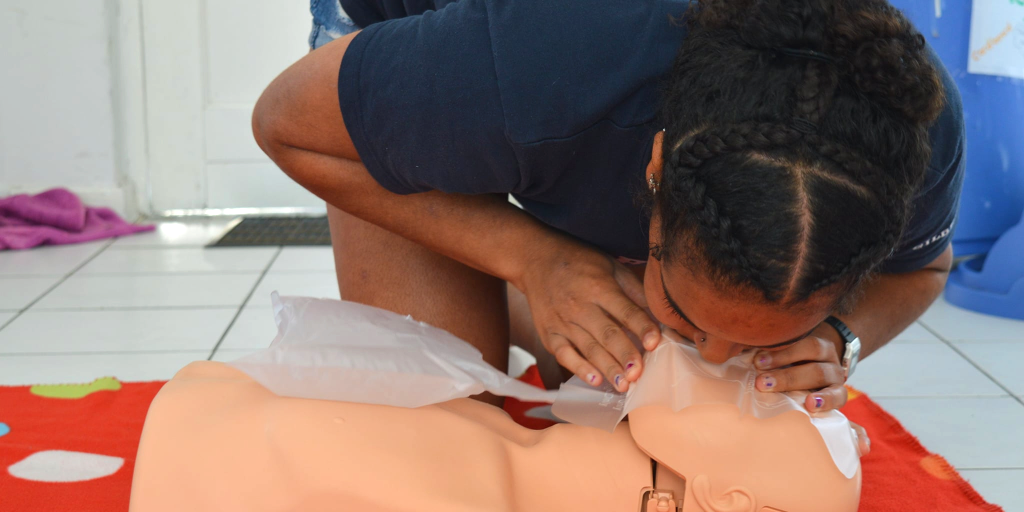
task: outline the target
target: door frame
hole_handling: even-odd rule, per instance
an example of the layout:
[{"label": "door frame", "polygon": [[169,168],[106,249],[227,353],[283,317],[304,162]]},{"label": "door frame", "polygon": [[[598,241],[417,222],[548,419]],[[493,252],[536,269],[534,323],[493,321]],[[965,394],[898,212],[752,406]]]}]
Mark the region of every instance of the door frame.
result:
[{"label": "door frame", "polygon": [[209,98],[207,53],[206,0],[106,0],[112,39],[113,96],[116,116],[115,128],[118,174],[129,216],[170,217],[187,216],[324,214],[326,207],[245,208],[208,208],[207,157],[207,141]]}]

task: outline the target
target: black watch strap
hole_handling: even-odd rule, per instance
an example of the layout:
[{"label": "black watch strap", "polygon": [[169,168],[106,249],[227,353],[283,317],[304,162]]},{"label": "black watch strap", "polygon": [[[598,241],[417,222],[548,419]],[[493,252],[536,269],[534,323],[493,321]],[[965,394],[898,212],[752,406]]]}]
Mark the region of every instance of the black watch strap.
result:
[{"label": "black watch strap", "polygon": [[840,335],[844,343],[844,353],[839,354],[840,360],[844,357],[846,345],[853,342],[856,338],[856,337],[845,323],[833,316],[829,316],[824,321],[834,328]]}]

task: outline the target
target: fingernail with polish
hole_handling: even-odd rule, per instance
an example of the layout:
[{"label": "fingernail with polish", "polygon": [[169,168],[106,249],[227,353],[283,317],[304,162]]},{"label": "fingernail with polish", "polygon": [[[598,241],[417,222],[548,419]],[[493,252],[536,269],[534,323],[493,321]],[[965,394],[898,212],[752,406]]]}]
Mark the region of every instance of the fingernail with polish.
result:
[{"label": "fingernail with polish", "polygon": [[772,359],[770,355],[766,354],[761,354],[757,360],[757,366],[761,368],[767,368],[771,363]]},{"label": "fingernail with polish", "polygon": [[626,364],[625,369],[627,372],[637,365],[633,362],[630,362]]},{"label": "fingernail with polish", "polygon": [[597,375],[592,373],[587,375],[587,383],[588,381],[591,385],[592,384],[596,383],[597,379]]},{"label": "fingernail with polish", "polygon": [[622,375],[616,375],[614,379],[615,387],[617,388],[619,387],[621,382],[624,378]]},{"label": "fingernail with polish", "polygon": [[817,410],[818,409],[822,408],[824,404],[824,398],[820,396],[814,396],[813,400],[814,402],[814,406]]},{"label": "fingernail with polish", "polygon": [[765,375],[761,377],[762,381],[762,386],[765,391],[773,389],[776,383],[775,378],[769,375]]}]

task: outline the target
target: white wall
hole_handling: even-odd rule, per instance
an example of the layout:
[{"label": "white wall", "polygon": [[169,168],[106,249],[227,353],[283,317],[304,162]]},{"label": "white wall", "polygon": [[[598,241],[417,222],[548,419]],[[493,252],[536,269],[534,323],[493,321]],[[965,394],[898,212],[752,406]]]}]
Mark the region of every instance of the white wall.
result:
[{"label": "white wall", "polygon": [[87,203],[112,207],[124,213],[135,213],[126,196],[125,178],[119,170],[124,164],[118,150],[118,134],[113,96],[116,73],[113,66],[118,4],[116,0],[1,0],[0,5],[0,125],[0,195],[22,192],[35,192],[57,186],[65,186],[80,194]]},{"label": "white wall", "polygon": [[253,143],[249,123],[253,102],[274,76],[307,52],[306,41],[310,23],[308,3],[276,0],[0,0],[0,196],[63,186],[79,194],[87,204],[114,208],[128,218],[177,209],[322,206],[322,202],[283,175]]}]

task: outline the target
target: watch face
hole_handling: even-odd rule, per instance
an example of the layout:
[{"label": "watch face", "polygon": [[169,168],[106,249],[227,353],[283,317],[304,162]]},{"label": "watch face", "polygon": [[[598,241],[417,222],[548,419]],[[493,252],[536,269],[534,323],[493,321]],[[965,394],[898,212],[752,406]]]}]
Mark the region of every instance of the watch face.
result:
[{"label": "watch face", "polygon": [[848,378],[852,373],[859,359],[859,355],[861,348],[861,344],[859,338],[855,338],[846,344],[843,360],[843,366],[846,371],[846,377]]}]

